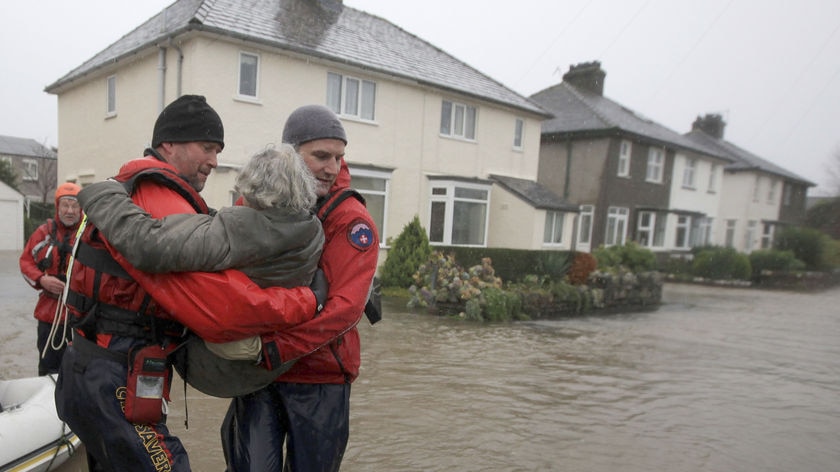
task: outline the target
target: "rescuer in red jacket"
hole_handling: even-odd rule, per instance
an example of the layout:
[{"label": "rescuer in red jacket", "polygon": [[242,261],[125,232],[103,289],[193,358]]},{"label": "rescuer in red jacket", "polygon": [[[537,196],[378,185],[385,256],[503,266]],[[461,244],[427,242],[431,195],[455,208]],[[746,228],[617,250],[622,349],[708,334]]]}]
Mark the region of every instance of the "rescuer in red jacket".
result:
[{"label": "rescuer in red jacket", "polygon": [[[69,287],[66,303],[76,332],[61,366],[55,397],[58,414],[84,442],[94,469],[125,471],[190,470],[188,456],[179,439],[168,432],[164,413],[172,371],[167,358],[182,340],[185,327],[209,342],[225,342],[284,329],[314,318],[319,301],[309,287],[261,289],[239,270],[208,273],[147,274],[135,269],[91,226],[84,228],[69,276]],[[125,164],[116,180],[131,182],[133,200],[156,218],[176,213],[207,213],[209,209],[198,193],[217,164],[217,155],[224,146],[223,122],[202,96],[188,95],[176,99],[162,111],[154,126],[151,146],[141,158]]]},{"label": "rescuer in red jacket", "polygon": [[[65,348],[68,331],[64,328],[65,318],[64,313],[57,312],[59,298],[64,290],[68,258],[71,252],[81,218],[81,208],[76,197],[81,188],[73,183],[67,182],[58,186],[55,193],[55,201],[56,213],[54,218],[48,220],[37,228],[30,237],[19,259],[19,264],[22,275],[29,285],[41,291],[33,314],[37,321],[37,345],[39,358],[38,375],[57,373]],[[55,337],[49,337],[56,320]]]},{"label": "rescuer in red jacket", "polygon": [[[296,363],[272,384],[252,394],[233,399],[222,427],[222,441],[229,470],[338,471],[349,437],[349,408],[350,384],[358,377],[360,361],[360,340],[356,326],[362,317],[377,264],[379,241],[373,221],[357,193],[350,191],[350,176],[344,157],[347,140],[343,126],[337,116],[326,107],[312,105],[298,108],[288,117],[283,133],[283,142],[294,146],[318,181],[318,215],[322,219],[325,241],[320,263],[329,284],[328,296],[322,311],[314,318],[298,325],[263,337],[263,359],[269,366],[296,359]],[[288,455],[284,459],[284,443]]]}]

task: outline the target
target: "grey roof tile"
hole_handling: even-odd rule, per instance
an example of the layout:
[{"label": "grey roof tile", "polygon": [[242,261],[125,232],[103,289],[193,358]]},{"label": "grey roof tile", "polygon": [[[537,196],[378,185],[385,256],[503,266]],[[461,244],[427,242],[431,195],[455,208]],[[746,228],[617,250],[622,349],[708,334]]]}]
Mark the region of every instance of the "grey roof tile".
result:
[{"label": "grey roof tile", "polygon": [[542,134],[622,133],[647,139],[671,147],[687,149],[728,160],[728,158],[715,148],[709,148],[688,139],[684,136],[602,95],[581,90],[565,82],[562,82],[530,96],[533,100],[555,116],[542,122]]},{"label": "grey roof tile", "polygon": [[33,139],[7,136],[0,135],[0,155],[48,158],[56,159],[56,155],[51,149],[46,147],[40,143]]},{"label": "grey roof tile", "polygon": [[509,106],[546,117],[548,113],[533,102],[420,38],[377,16],[326,0],[179,0],[46,88],[50,92],[106,65],[126,58],[156,44],[163,44],[171,37],[193,30],[211,32],[318,57],[412,80],[444,89]]},{"label": "grey roof tile", "polygon": [[724,154],[730,158],[733,163],[726,166],[727,170],[735,171],[744,170],[757,170],[767,172],[811,186],[815,186],[816,184],[752,153],[737,146],[723,139],[719,139],[712,136],[701,130],[694,130],[684,135],[689,139],[704,146],[717,148],[719,153]]},{"label": "grey roof tile", "polygon": [[497,175],[490,175],[489,177],[497,182],[503,187],[528,203],[535,208],[540,209],[570,211],[578,212],[578,207],[562,199],[546,187],[534,181],[519,178]]}]

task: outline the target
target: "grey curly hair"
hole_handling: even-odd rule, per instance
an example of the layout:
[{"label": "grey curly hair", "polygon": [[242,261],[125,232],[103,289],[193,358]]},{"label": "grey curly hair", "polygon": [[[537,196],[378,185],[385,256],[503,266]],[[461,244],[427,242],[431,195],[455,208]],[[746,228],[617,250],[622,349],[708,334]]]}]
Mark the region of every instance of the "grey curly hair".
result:
[{"label": "grey curly hair", "polygon": [[310,211],[316,202],[316,181],[301,157],[290,144],[281,144],[278,148],[268,147],[250,158],[237,177],[234,188],[247,202],[250,207],[260,210],[274,207],[287,209],[292,212]]}]

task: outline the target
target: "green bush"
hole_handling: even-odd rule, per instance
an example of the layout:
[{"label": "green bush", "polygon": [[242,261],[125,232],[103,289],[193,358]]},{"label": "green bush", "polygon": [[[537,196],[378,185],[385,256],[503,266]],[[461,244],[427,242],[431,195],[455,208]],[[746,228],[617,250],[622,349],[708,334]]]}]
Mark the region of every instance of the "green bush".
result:
[{"label": "green bush", "polygon": [[829,268],[830,264],[828,258],[830,238],[819,230],[813,228],[797,227],[786,227],[777,234],[774,240],[774,248],[780,250],[788,250],[792,251],[796,258],[804,262],[808,270],[823,270]]},{"label": "green bush", "polygon": [[643,272],[656,270],[657,263],[655,254],[648,249],[640,246],[637,243],[629,242],[621,246],[600,247],[593,252],[600,270],[616,270],[623,268],[633,272]]},{"label": "green bush", "polygon": [[549,277],[554,280],[562,280],[568,271],[572,261],[572,254],[568,251],[526,250],[503,248],[491,248],[452,246],[435,246],[435,249],[447,254],[454,254],[459,263],[467,267],[480,264],[483,258],[490,258],[497,275],[507,281],[520,281],[526,276],[532,274]]},{"label": "green bush", "polygon": [[757,250],[752,252],[748,255],[751,264],[753,276],[757,276],[766,271],[789,272],[805,269],[805,263],[797,259],[792,251],[786,250],[780,250],[766,249],[764,250]]},{"label": "green bush", "polygon": [[431,251],[427,235],[420,223],[419,218],[415,215],[414,219],[406,225],[391,246],[386,260],[382,268],[380,277],[383,287],[395,287],[408,288],[413,282],[412,276],[421,264],[429,259]]},{"label": "green bush", "polygon": [[724,280],[736,279],[745,280],[750,280],[752,273],[750,261],[747,255],[739,253],[734,248],[721,248],[710,248],[700,251],[695,257],[692,266],[692,275],[711,279]]}]

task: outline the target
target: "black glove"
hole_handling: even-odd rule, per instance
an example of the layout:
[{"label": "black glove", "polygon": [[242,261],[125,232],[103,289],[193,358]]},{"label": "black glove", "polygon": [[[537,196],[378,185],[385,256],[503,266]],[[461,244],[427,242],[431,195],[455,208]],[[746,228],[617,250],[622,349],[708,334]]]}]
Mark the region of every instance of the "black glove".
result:
[{"label": "black glove", "polygon": [[322,269],[318,268],[315,273],[312,281],[309,287],[315,296],[317,304],[316,313],[319,313],[323,308],[327,298],[329,285]]}]

